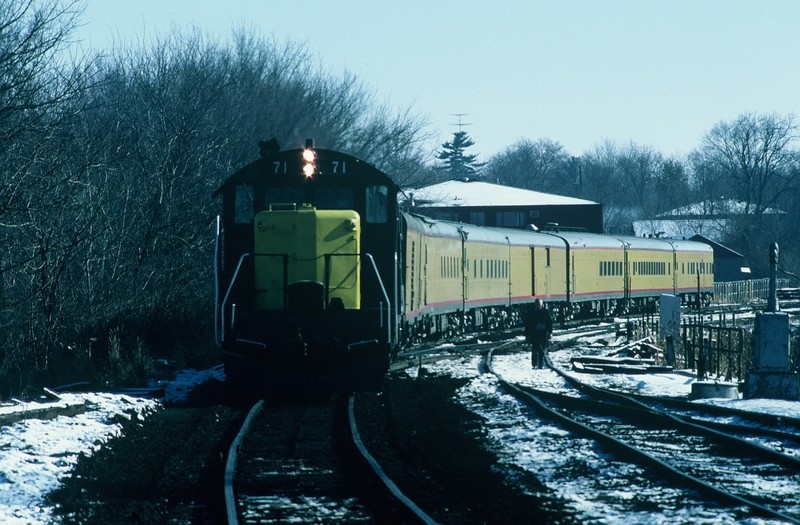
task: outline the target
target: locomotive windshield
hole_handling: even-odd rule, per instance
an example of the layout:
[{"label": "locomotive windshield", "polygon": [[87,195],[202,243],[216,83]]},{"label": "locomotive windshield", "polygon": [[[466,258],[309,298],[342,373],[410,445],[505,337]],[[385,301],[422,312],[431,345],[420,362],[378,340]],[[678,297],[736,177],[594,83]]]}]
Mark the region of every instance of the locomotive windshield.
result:
[{"label": "locomotive windshield", "polygon": [[353,190],[351,187],[331,186],[316,187],[313,204],[318,209],[334,209],[345,210],[354,208]]},{"label": "locomotive windshield", "polygon": [[305,203],[312,204],[315,208],[323,210],[338,210],[359,209],[358,201],[361,202],[365,212],[363,218],[367,223],[376,224],[385,224],[389,219],[389,188],[385,185],[370,185],[359,189],[347,186],[318,186],[311,191],[304,187],[298,186],[271,186],[263,189],[263,202],[256,201],[253,186],[249,184],[238,184],[235,189],[234,210],[234,220],[236,224],[247,224],[252,222],[256,209],[269,209],[270,205],[281,204],[294,204],[300,206]]},{"label": "locomotive windshield", "polygon": [[306,202],[305,196],[305,192],[303,188],[294,186],[295,187],[267,187],[265,190],[265,210],[272,204],[289,204],[293,203],[299,206]]}]

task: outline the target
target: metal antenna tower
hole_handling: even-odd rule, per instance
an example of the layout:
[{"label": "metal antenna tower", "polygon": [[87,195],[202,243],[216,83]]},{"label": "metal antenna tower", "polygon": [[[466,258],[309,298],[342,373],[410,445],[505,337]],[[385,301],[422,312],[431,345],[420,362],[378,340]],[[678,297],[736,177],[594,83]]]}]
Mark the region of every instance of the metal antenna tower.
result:
[{"label": "metal antenna tower", "polygon": [[458,121],[457,123],[452,123],[451,125],[459,126],[458,127],[458,131],[460,132],[464,126],[472,125],[472,123],[467,123],[463,122],[462,118],[469,115],[465,113],[456,113],[454,114],[450,114],[450,116],[454,116],[457,117]]}]

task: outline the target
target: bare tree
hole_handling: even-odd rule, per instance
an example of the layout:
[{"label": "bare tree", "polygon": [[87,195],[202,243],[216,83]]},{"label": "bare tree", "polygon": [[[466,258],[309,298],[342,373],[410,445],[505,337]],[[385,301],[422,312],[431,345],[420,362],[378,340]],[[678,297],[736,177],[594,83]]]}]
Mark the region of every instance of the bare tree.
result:
[{"label": "bare tree", "polygon": [[0,0],[0,235],[6,248],[0,258],[0,342],[6,352],[0,356],[0,384],[24,386],[31,374],[42,372],[67,348],[90,347],[89,338],[125,337],[128,332],[163,351],[172,351],[180,339],[203,334],[201,328],[209,325],[212,291],[208,265],[212,249],[212,223],[218,204],[210,195],[228,175],[256,157],[257,141],[276,136],[284,147],[298,147],[307,136],[315,138],[319,146],[342,149],[360,156],[396,175],[399,183],[424,173],[424,122],[409,111],[396,114],[378,105],[352,74],[333,76],[324,71],[302,46],[260,39],[239,31],[232,46],[208,39],[198,31],[169,34],[150,46],[120,47],[102,60],[89,57],[67,64],[67,37],[79,14],[76,2]]},{"label": "bare tree", "polygon": [[570,165],[571,158],[560,143],[546,139],[540,139],[536,141],[523,139],[491,158],[483,173],[484,179],[512,186],[546,192],[554,192],[562,194],[573,194],[577,189],[575,185],[574,168]]},{"label": "bare tree", "polygon": [[792,147],[797,141],[797,125],[793,116],[743,114],[733,121],[717,123],[703,139],[701,145],[692,158],[696,173],[714,173],[716,181],[724,181],[724,186],[731,193],[726,196],[745,202],[747,212],[761,213],[768,207],[777,204],[783,194],[798,187],[792,169],[796,160]]},{"label": "bare tree", "polygon": [[713,209],[726,199],[732,199],[741,203],[737,213],[729,217],[731,228],[725,241],[750,258],[755,270],[764,269],[764,257],[759,255],[767,246],[765,239],[780,240],[780,231],[789,232],[794,228],[781,228],[780,223],[787,216],[781,208],[797,205],[798,175],[797,125],[794,116],[758,115],[747,113],[730,122],[720,122],[704,137],[700,146],[690,157],[696,184],[704,201]]},{"label": "bare tree", "polygon": [[581,157],[580,165],[581,175],[581,197],[603,204],[604,228],[607,232],[622,233],[628,233],[632,219],[631,210],[632,203],[626,199],[628,192],[618,172],[619,148],[613,143],[606,141]]},{"label": "bare tree", "polygon": [[64,2],[57,0],[38,2],[31,0],[0,0],[0,150],[4,150],[26,137],[30,137],[43,127],[51,126],[46,110],[55,108],[84,89],[82,69],[67,61],[68,38],[75,27],[80,13],[78,0]]},{"label": "bare tree", "polygon": [[617,175],[620,179],[621,186],[626,189],[624,203],[631,207],[639,207],[641,217],[646,217],[651,215],[657,207],[656,201],[658,197],[655,191],[655,183],[663,164],[662,155],[650,147],[638,145],[632,142],[625,148],[620,149],[617,160]]},{"label": "bare tree", "polygon": [[234,45],[227,58],[232,65],[228,95],[224,100],[227,123],[231,130],[229,141],[232,152],[231,161],[235,167],[251,161],[257,140],[274,137],[283,148],[300,147],[306,138],[313,138],[318,147],[342,150],[369,161],[393,176],[399,185],[410,185],[419,179],[426,156],[422,145],[429,137],[425,122],[409,108],[395,113],[385,104],[380,104],[353,74],[335,75],[324,69],[304,47],[296,43],[260,38],[251,32],[239,30],[234,33]]},{"label": "bare tree", "polygon": [[46,369],[53,355],[69,331],[78,308],[69,299],[73,275],[70,270],[86,234],[83,209],[77,206],[80,190],[76,182],[91,161],[76,154],[74,139],[78,117],[87,106],[87,92],[96,84],[93,74],[94,60],[88,56],[75,61],[68,55],[69,37],[77,22],[80,11],[79,2],[0,0],[0,234],[6,252],[0,260],[0,319],[5,357],[0,363],[0,379],[7,379],[7,374],[15,375],[21,389],[23,376]]}]

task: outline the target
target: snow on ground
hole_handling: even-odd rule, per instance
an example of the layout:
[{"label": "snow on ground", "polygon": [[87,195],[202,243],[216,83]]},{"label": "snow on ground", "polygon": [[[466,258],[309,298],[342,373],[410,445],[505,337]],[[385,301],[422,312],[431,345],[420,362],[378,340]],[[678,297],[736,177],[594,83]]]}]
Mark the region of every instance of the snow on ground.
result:
[{"label": "snow on ground", "polygon": [[[428,374],[471,379],[457,394],[457,401],[484,419],[487,436],[498,457],[498,464],[508,466],[509,477],[519,468],[532,473],[577,513],[578,519],[585,522],[629,525],[657,523],[699,523],[714,525],[745,523],[752,525],[775,522],[754,517],[742,520],[736,509],[715,507],[694,499],[690,492],[655,483],[636,467],[608,459],[591,441],[569,438],[568,432],[546,421],[530,417],[528,412],[517,400],[501,391],[493,375],[478,373],[479,357],[465,357],[424,366]],[[634,389],[646,395],[673,396],[687,396],[695,379],[688,370],[670,374],[629,375],[621,374],[580,374],[580,379],[608,388]],[[565,381],[550,369],[530,369],[530,355],[527,351],[495,356],[494,369],[508,380],[554,391],[563,388]],[[798,416],[800,412],[800,403],[780,400],[717,400],[702,400],[732,406],[739,409]],[[653,511],[630,512],[631,500],[648,502]],[[556,361],[568,358],[553,351],[549,356]],[[419,372],[417,368],[406,371],[413,376]]]},{"label": "snow on ground", "polygon": [[[45,505],[45,495],[56,489],[78,460],[81,454],[91,454],[121,432],[120,419],[143,418],[162,406],[162,401],[119,394],[87,393],[63,393],[59,406],[86,404],[89,410],[76,416],[60,416],[51,420],[28,419],[10,425],[0,426],[0,523],[7,525],[33,525],[50,523],[53,516],[52,509]],[[192,386],[210,379],[225,379],[221,367],[206,371],[183,370],[166,388],[164,403],[179,403],[185,400]],[[43,403],[14,403],[0,406],[0,414],[31,411],[45,407]]]},{"label": "snow on ground", "polygon": [[[224,380],[224,373],[220,367],[205,371],[188,370],[179,372],[175,380],[167,385],[163,401],[117,394],[80,393],[60,395],[63,404],[88,404],[92,409],[75,417],[62,416],[46,421],[31,419],[0,427],[0,523],[14,525],[51,523],[53,510],[45,505],[45,496],[59,486],[60,481],[76,463],[81,453],[90,454],[121,432],[120,418],[141,418],[165,404],[184,402],[194,386],[211,379]],[[485,392],[497,392],[495,382],[477,373],[479,357],[470,357],[442,361],[438,364],[425,366],[430,373],[451,375],[473,380],[460,392],[460,401],[486,418],[491,437],[503,451],[502,462],[516,465],[544,477],[550,476],[559,493],[589,520],[606,523],[616,523],[683,522],[695,521],[712,524],[731,523],[731,515],[708,514],[700,508],[689,514],[679,511],[672,515],[615,516],[610,501],[595,503],[590,496],[599,490],[598,484],[612,482],[596,476],[582,479],[573,484],[567,484],[560,474],[559,462],[566,464],[577,457],[589,467],[598,461],[586,443],[574,443],[570,452],[564,450],[564,431],[546,424],[534,423],[524,414],[515,419],[499,407],[513,406],[516,402],[508,396],[501,396],[496,406],[485,406]],[[682,395],[690,391],[693,378],[687,373],[671,374],[592,376],[587,379],[600,382],[601,386],[614,387],[609,381],[624,381],[648,395]],[[511,381],[536,381],[536,386],[557,389],[564,381],[550,370],[530,370],[528,354],[520,353],[502,357],[503,372]],[[719,400],[704,401],[734,406],[738,409],[800,416],[800,402],[758,399]],[[35,410],[41,406],[38,402],[0,406],[0,414]],[[671,493],[655,493],[650,487],[639,487],[643,494],[666,501],[684,496]],[[608,497],[622,500],[637,496],[628,489],[611,487]],[[549,443],[548,448],[531,449],[533,438],[539,443]],[[616,465],[622,474],[629,467]],[[551,358],[558,359],[557,353],[552,353]],[[417,369],[410,369],[408,373],[415,374]]]}]

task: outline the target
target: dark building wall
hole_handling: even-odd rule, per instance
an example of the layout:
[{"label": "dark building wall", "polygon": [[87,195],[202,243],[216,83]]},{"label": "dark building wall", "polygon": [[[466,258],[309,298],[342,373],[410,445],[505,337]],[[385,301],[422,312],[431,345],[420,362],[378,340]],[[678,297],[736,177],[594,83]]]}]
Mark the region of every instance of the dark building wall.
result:
[{"label": "dark building wall", "polygon": [[[749,270],[749,265],[746,259],[740,254],[715,241],[698,234],[689,239],[693,241],[706,243],[712,247],[714,254],[714,275],[715,281],[735,281],[752,279],[753,275]],[[745,267],[748,271],[741,271]]]},{"label": "dark building wall", "polygon": [[751,273],[746,273],[741,271],[741,267],[746,267],[747,265],[743,257],[729,256],[718,257],[715,252],[715,259],[714,263],[715,267],[715,280],[720,282],[725,281],[734,281],[751,279],[753,277]]},{"label": "dark building wall", "polygon": [[552,205],[497,207],[419,207],[414,210],[423,215],[438,219],[455,221],[478,225],[526,228],[529,224],[533,224],[540,229],[545,229],[548,224],[554,223],[563,228],[573,228],[582,229],[594,233],[603,233],[603,221],[602,206],[598,204],[588,204],[584,205]]}]

